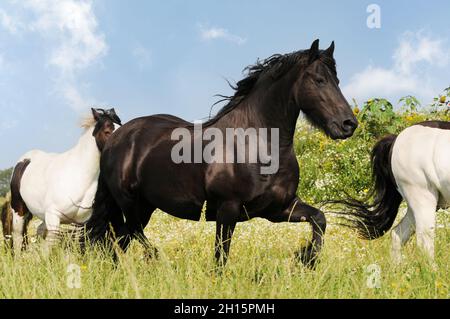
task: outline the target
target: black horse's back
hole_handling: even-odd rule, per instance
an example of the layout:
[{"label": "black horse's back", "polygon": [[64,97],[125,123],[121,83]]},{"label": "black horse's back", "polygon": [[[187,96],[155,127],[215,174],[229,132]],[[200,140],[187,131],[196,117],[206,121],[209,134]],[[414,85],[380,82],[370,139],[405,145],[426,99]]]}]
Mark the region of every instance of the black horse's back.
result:
[{"label": "black horse's back", "polygon": [[[188,163],[175,164],[171,157],[171,151],[176,142],[171,140],[171,133],[175,128],[192,125],[190,123],[174,116],[166,115],[154,115],[133,120],[122,126],[114,137],[106,146],[104,152],[104,158],[114,157],[114,161],[102,161],[101,169],[107,177],[107,181],[114,193],[122,194],[132,198],[139,196],[141,200],[147,202],[149,206],[159,208],[177,217],[195,220],[199,220],[202,206],[205,200],[204,183],[204,168],[201,163],[194,167]],[[148,144],[150,147],[143,148],[138,146]],[[119,202],[128,200],[119,198]],[[122,167],[118,171],[117,167]]]}]

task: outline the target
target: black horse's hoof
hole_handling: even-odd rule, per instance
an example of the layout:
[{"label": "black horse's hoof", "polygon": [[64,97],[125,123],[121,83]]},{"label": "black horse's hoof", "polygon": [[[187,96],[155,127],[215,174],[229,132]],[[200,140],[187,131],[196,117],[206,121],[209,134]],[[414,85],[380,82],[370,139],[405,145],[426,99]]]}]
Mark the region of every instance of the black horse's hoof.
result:
[{"label": "black horse's hoof", "polygon": [[219,277],[221,277],[224,273],[224,267],[219,265],[216,265],[213,269],[214,274]]},{"label": "black horse's hoof", "polygon": [[151,250],[146,251],[144,257],[146,261],[160,260],[159,259],[159,253],[158,249],[154,248],[150,249]]},{"label": "black horse's hoof", "polygon": [[311,244],[310,246],[304,247],[297,252],[295,254],[296,259],[302,263],[304,265],[309,268],[314,270],[316,268],[318,253]]},{"label": "black horse's hoof", "polygon": [[214,271],[217,276],[222,276],[224,274],[226,267],[226,260],[218,259],[216,257]]}]

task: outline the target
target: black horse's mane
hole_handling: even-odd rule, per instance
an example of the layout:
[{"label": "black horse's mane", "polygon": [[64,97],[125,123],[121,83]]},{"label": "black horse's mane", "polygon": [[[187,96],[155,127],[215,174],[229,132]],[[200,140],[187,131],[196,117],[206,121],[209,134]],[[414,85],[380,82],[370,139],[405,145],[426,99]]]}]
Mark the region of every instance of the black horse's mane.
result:
[{"label": "black horse's mane", "polygon": [[[262,60],[258,59],[255,64],[247,66],[242,72],[247,74],[243,79],[239,81],[234,85],[227,81],[230,87],[234,90],[234,95],[228,96],[218,94],[216,96],[222,98],[214,104],[212,107],[223,102],[228,102],[223,108],[218,111],[216,115],[203,123],[203,126],[209,126],[214,124],[221,118],[236,108],[248,95],[263,74],[268,74],[275,80],[284,74],[294,65],[302,60],[306,63],[308,56],[309,50],[302,50],[284,54],[276,54]],[[324,63],[325,63],[332,73],[336,75],[336,67],[335,60],[325,55],[320,55],[319,59]]]}]

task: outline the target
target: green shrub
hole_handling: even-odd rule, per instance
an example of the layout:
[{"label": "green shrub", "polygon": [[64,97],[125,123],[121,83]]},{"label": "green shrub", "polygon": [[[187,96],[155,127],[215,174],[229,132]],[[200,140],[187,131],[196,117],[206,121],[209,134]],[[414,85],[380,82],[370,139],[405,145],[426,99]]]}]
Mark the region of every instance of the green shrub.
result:
[{"label": "green shrub", "polygon": [[[295,137],[295,149],[300,169],[300,178],[298,192],[300,198],[312,204],[318,204],[329,199],[342,199],[348,194],[355,197],[363,197],[371,187],[370,153],[375,143],[386,134],[397,134],[407,127],[426,120],[450,120],[447,101],[443,99],[441,95],[431,106],[421,107],[420,103],[414,96],[407,96],[399,100],[399,105],[395,110],[391,103],[385,99],[377,98],[369,100],[363,104],[361,110],[355,102],[354,110],[359,122],[359,126],[353,137],[343,141],[334,141],[326,137],[324,133],[314,129],[304,120],[299,121]],[[444,91],[446,96],[450,96],[450,87]]]},{"label": "green shrub", "polygon": [[10,180],[13,170],[13,168],[8,168],[10,169],[0,170],[0,197],[4,197],[9,191],[10,185]]}]

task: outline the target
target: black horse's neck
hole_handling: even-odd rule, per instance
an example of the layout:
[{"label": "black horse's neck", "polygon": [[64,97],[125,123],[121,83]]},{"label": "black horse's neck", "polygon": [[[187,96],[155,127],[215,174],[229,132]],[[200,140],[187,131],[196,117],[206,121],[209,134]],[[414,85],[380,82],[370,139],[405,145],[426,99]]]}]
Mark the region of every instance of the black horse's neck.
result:
[{"label": "black horse's neck", "polygon": [[225,114],[214,121],[213,126],[224,128],[265,128],[270,129],[275,128],[279,129],[280,147],[287,146],[292,146],[296,125],[300,110],[296,104],[292,99],[291,95],[293,82],[298,78],[298,72],[296,77],[288,73],[276,80],[267,80],[256,83],[249,94],[242,99],[241,101]]}]

